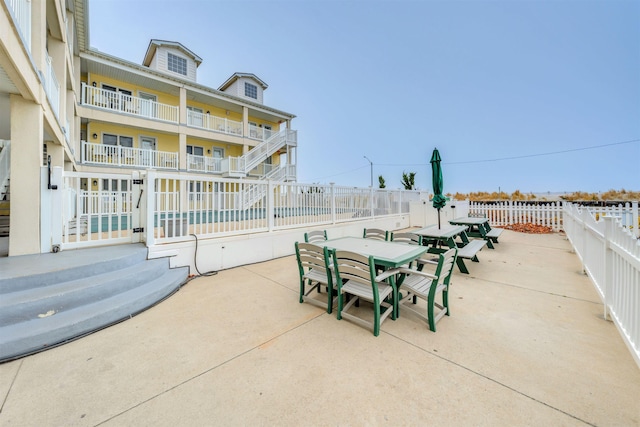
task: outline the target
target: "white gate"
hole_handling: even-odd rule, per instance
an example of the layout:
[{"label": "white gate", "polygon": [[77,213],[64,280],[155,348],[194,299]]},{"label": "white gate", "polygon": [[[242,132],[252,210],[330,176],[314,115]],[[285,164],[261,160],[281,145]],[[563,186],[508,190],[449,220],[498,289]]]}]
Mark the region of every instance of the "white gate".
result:
[{"label": "white gate", "polygon": [[84,172],[61,171],[62,186],[56,193],[56,197],[60,197],[61,215],[60,224],[52,224],[61,228],[61,232],[53,234],[60,236],[60,249],[70,249],[74,248],[139,242],[141,234],[140,222],[143,199],[141,194],[142,182],[137,171],[127,174],[104,174]]}]

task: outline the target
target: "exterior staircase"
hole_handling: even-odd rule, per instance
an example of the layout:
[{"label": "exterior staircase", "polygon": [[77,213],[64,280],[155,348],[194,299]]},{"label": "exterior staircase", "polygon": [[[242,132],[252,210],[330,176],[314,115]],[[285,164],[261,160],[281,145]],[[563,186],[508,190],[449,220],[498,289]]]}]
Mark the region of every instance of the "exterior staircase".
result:
[{"label": "exterior staircase", "polygon": [[222,167],[223,177],[246,177],[249,172],[276,152],[281,148],[285,146],[297,147],[297,131],[286,129],[273,134],[268,138],[240,157],[228,157],[222,160]]},{"label": "exterior staircase", "polygon": [[149,308],[177,291],[188,277],[188,267],[170,269],[168,258],[147,260],[147,249],[144,245],[132,244],[88,249],[64,251],[56,253],[0,258],[0,363],[51,348],[81,337],[129,318]]}]

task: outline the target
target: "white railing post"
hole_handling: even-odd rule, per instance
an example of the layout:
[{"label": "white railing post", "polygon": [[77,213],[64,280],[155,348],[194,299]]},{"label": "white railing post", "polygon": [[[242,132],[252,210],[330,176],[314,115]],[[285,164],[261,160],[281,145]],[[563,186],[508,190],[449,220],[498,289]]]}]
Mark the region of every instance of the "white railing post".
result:
[{"label": "white railing post", "polygon": [[331,223],[335,225],[337,217],[336,208],[335,187],[335,183],[331,182],[330,185],[331,210]]},{"label": "white railing post", "polygon": [[155,222],[156,208],[155,199],[156,201],[155,187],[156,173],[152,170],[148,170],[146,173],[146,179],[144,179],[144,184],[141,186],[145,194],[143,194],[141,203],[143,203],[142,208],[142,212],[144,212],[144,219],[141,223],[141,226],[144,226],[144,231],[143,235],[147,247],[152,247],[155,243]]},{"label": "white railing post", "polygon": [[370,217],[372,217],[372,219],[375,215],[374,206],[374,190],[372,186],[370,187],[369,187],[370,209]]},{"label": "white railing post", "polygon": [[[138,243],[142,240],[142,234],[147,232],[147,228],[143,223],[145,218],[143,213],[146,199],[143,199],[144,189],[144,180],[143,176],[144,172],[136,171],[132,171],[132,178],[131,192],[132,198],[131,217],[132,239],[132,243]],[[141,233],[134,233],[133,230],[141,228],[145,230]]]},{"label": "white railing post", "polygon": [[272,180],[269,180],[267,184],[268,190],[266,200],[267,204],[266,209],[268,221],[268,227],[267,225],[269,231],[273,231],[275,222],[275,212],[274,189],[274,184]]},{"label": "white railing post", "polygon": [[630,230],[637,238],[640,238],[640,230],[639,213],[638,209],[639,209],[638,201],[634,201],[631,203],[631,207],[632,215],[631,213],[632,222]]}]

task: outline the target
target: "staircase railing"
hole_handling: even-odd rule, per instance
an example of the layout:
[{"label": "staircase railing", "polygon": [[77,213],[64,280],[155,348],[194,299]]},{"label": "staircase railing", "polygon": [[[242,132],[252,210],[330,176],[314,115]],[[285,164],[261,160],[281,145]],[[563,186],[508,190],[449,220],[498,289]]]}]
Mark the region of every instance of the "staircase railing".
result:
[{"label": "staircase railing", "polygon": [[7,200],[9,199],[8,195],[8,191],[4,190],[8,188],[10,176],[10,141],[6,140],[0,140],[0,200],[5,199],[5,194]]},{"label": "staircase railing", "polygon": [[[263,183],[258,184],[252,184],[245,187],[243,197],[243,205],[244,209],[248,209],[266,196],[267,192],[268,186]],[[295,175],[295,165],[286,165],[284,166],[275,168],[260,178],[261,181],[268,181],[283,182],[287,179]]]},{"label": "staircase railing", "polygon": [[266,140],[255,147],[241,157],[229,157],[227,161],[223,163],[223,172],[233,173],[245,175],[251,170],[261,163],[285,145],[292,146],[297,146],[297,132],[289,129],[285,129],[272,135]]}]

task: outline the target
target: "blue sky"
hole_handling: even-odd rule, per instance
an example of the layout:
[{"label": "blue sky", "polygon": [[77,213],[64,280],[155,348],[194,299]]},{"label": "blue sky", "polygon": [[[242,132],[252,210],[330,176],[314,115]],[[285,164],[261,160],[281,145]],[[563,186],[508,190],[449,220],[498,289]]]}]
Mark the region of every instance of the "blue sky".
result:
[{"label": "blue sky", "polygon": [[104,52],[141,64],[150,39],[155,38],[180,42],[204,60],[198,70],[198,83],[216,88],[235,72],[253,72],[270,86],[265,93],[266,105],[297,115],[292,127],[298,131],[298,178],[300,182],[369,186],[371,166],[364,156],[372,160],[376,187],[378,174],[383,176],[389,188],[399,188],[402,172],[416,172],[416,185],[423,190],[431,187],[429,158],[434,147],[439,149],[443,162],[445,192],[501,191],[514,192],[640,190],[640,1],[584,1],[580,0],[518,1],[333,1],[89,0],[91,46]]}]

